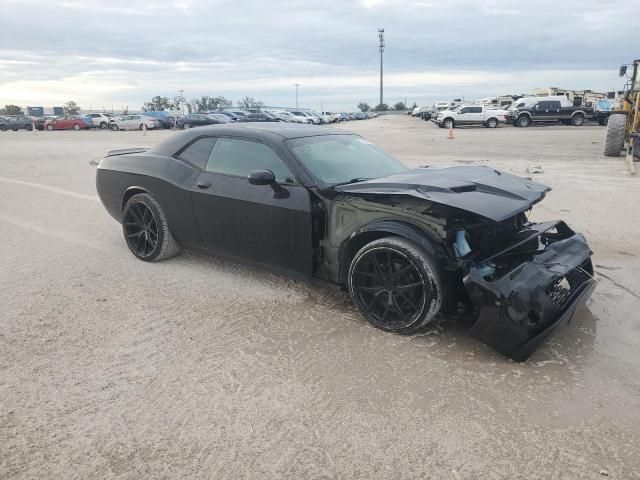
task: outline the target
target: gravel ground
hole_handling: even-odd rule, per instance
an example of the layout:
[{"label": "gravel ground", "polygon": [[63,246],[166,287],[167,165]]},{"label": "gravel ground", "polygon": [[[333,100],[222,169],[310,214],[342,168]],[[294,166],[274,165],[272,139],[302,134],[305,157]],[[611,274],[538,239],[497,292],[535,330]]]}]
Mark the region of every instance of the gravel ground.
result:
[{"label": "gravel ground", "polygon": [[[98,202],[94,184],[95,168],[87,163],[110,149],[153,145],[171,132],[14,132],[0,134],[0,479],[55,478],[200,478],[529,479],[640,478],[640,324],[640,261],[638,252],[640,179],[627,175],[623,159],[602,158],[602,127],[459,128],[453,141],[434,125],[404,116],[349,123],[343,127],[359,132],[411,166],[427,164],[488,164],[545,182],[555,188],[533,214],[536,219],[564,218],[591,241],[600,285],[573,323],[522,364],[513,363],[464,335],[464,327],[444,319],[416,336],[393,335],[371,328],[350,305],[346,295],[190,252],[154,265],[138,261],[127,251],[119,227]],[[529,175],[526,168],[541,166],[543,173]]]}]

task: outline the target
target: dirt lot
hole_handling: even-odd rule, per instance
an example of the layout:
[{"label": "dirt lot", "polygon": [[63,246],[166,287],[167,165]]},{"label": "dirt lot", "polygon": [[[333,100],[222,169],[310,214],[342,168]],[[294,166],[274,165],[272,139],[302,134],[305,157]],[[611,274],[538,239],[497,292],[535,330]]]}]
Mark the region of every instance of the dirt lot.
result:
[{"label": "dirt lot", "polygon": [[356,313],[344,295],[190,252],[154,265],[138,261],[127,251],[119,227],[98,202],[94,184],[95,168],[87,163],[110,149],[155,144],[170,132],[38,132],[0,132],[0,478],[119,478],[200,478],[529,479],[640,478],[640,223],[640,179],[628,176],[623,160],[602,158],[602,127],[456,128],[454,141],[432,124],[402,116],[347,123],[344,127],[359,132],[410,165],[484,163],[527,176],[527,167],[542,166],[543,173],[530,175],[555,188],[533,214],[536,219],[564,218],[591,241],[599,274],[599,287],[573,324],[522,364],[511,362],[464,335],[463,327],[445,319],[418,335],[400,336],[373,329]]}]

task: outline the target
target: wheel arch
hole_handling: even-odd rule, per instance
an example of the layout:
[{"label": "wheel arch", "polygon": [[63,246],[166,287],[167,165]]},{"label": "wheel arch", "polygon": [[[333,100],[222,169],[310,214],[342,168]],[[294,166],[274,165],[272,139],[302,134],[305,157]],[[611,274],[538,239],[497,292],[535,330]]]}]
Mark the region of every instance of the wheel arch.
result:
[{"label": "wheel arch", "polygon": [[131,186],[126,189],[123,195],[121,206],[122,213],[126,204],[132,196],[138,194],[145,193],[149,194],[148,190],[140,186]]},{"label": "wheel arch", "polygon": [[396,220],[377,220],[367,224],[355,231],[348,239],[343,242],[339,252],[339,283],[345,285],[351,261],[357,252],[365,245],[375,240],[386,237],[393,236],[399,236],[414,243],[439,262],[442,257],[442,249],[437,240],[431,237],[428,233],[416,226],[410,223]]}]

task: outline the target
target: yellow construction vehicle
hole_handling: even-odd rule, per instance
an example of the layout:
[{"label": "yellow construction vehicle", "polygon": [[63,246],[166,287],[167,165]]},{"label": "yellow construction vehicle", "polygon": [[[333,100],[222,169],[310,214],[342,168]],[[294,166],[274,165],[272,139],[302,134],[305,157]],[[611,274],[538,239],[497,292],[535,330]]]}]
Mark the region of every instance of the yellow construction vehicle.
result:
[{"label": "yellow construction vehicle", "polygon": [[627,75],[628,67],[632,67],[632,73],[625,84],[624,91],[614,106],[608,121],[604,150],[604,154],[608,156],[618,156],[622,150],[626,150],[626,155],[631,172],[635,173],[634,160],[640,161],[640,58],[631,64],[621,66],[619,73],[621,77]]}]

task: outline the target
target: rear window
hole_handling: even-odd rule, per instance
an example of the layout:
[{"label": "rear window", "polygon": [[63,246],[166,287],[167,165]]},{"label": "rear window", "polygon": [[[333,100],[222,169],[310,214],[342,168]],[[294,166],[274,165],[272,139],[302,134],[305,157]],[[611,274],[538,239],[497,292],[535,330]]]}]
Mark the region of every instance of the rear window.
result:
[{"label": "rear window", "polygon": [[204,169],[216,139],[209,137],[205,137],[197,140],[185,148],[178,156],[178,158],[194,165],[203,170]]}]

